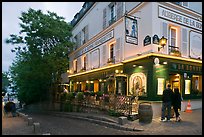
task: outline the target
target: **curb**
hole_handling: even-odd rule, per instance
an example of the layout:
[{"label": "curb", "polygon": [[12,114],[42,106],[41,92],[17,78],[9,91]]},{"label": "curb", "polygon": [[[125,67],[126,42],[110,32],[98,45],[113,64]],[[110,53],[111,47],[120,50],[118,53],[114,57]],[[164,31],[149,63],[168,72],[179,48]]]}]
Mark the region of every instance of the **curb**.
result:
[{"label": "curb", "polygon": [[[120,130],[131,131],[144,131],[143,129],[132,127],[134,128],[124,126],[112,121],[105,121],[108,119],[102,118],[100,120],[100,118],[92,116],[78,116],[70,114],[64,114],[54,113],[50,113],[50,115],[58,116],[63,117],[67,117],[77,119],[84,120],[94,123],[105,126],[116,129]],[[125,125],[127,125],[126,123]]]}]

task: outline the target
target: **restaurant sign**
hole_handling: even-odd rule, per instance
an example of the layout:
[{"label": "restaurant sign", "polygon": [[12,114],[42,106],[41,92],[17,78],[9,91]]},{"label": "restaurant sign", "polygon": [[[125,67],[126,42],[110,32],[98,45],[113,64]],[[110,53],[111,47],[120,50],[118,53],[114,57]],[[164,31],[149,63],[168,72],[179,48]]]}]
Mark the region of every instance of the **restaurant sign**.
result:
[{"label": "restaurant sign", "polygon": [[138,27],[137,20],[135,18],[129,17],[126,16],[125,21],[125,27],[126,33],[125,31],[126,35],[126,42],[129,43],[133,44],[138,45]]},{"label": "restaurant sign", "polygon": [[193,72],[191,71],[196,72],[201,72],[202,71],[202,67],[198,66],[191,65],[187,64],[183,64],[173,63],[171,65],[171,69],[181,71],[181,70],[184,71],[190,71]]},{"label": "restaurant sign", "polygon": [[202,21],[200,21],[196,19],[189,16],[187,16],[169,9],[159,6],[159,8],[158,17],[171,21],[172,21],[179,24],[190,27],[194,29],[196,29],[200,31],[202,31]]},{"label": "restaurant sign", "polygon": [[76,56],[75,55],[76,58],[93,49],[104,43],[114,37],[114,31],[113,30],[109,32],[103,36],[92,43],[85,47],[80,50],[75,54]]}]

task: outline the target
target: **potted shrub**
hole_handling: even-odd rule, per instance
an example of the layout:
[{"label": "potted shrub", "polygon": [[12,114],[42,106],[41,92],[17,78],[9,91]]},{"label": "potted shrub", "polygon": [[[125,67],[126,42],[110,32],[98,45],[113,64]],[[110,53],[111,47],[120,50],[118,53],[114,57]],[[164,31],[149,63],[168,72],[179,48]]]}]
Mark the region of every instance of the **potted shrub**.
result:
[{"label": "potted shrub", "polygon": [[82,92],[78,92],[76,95],[76,97],[78,101],[82,101],[84,98],[84,93]]},{"label": "potted shrub", "polygon": [[96,95],[96,100],[97,100],[101,99],[99,98],[103,96],[103,92],[101,91],[100,91],[96,92],[97,97]]}]

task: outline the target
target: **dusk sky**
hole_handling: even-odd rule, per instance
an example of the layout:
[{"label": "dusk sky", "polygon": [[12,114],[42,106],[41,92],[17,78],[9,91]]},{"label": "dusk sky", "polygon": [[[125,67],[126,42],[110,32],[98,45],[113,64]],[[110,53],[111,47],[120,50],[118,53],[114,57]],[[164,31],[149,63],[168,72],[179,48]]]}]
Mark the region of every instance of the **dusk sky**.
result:
[{"label": "dusk sky", "polygon": [[80,11],[84,2],[2,2],[2,72],[8,71],[9,67],[12,63],[14,58],[15,58],[15,53],[10,52],[15,46],[16,45],[7,44],[5,43],[5,39],[9,37],[10,34],[15,34],[19,35],[20,28],[19,24],[21,19],[17,19],[21,16],[21,12],[26,11],[30,8],[32,8],[36,10],[40,10],[39,9],[43,11],[43,13],[47,13],[47,11],[55,12],[59,16],[60,16],[64,17],[66,22],[70,22],[74,17],[75,14]]}]

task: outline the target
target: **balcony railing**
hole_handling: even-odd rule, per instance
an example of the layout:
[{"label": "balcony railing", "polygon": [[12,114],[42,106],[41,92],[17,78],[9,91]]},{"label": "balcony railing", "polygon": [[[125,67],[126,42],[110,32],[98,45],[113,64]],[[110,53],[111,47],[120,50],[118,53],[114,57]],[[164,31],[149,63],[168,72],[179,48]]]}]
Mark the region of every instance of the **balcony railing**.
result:
[{"label": "balcony railing", "polygon": [[107,64],[108,63],[113,63],[114,65],[115,61],[115,56],[112,58],[108,58]]},{"label": "balcony railing", "polygon": [[169,46],[169,54],[172,55],[177,56],[181,56],[181,51],[180,53],[179,47],[171,46]]},{"label": "balcony railing", "polygon": [[109,20],[109,25],[113,24],[116,20],[116,16],[115,16]]}]

